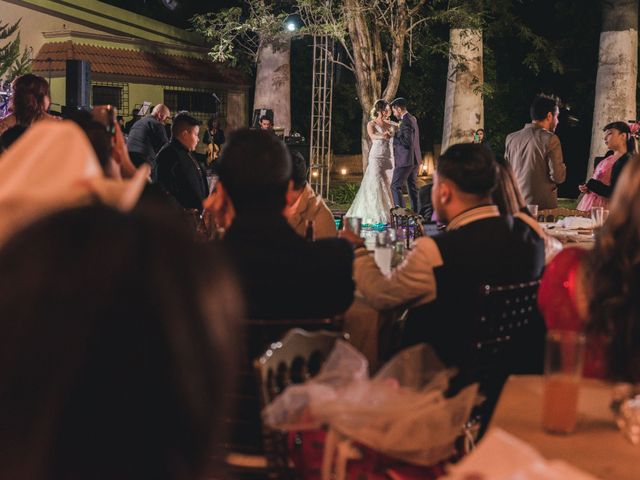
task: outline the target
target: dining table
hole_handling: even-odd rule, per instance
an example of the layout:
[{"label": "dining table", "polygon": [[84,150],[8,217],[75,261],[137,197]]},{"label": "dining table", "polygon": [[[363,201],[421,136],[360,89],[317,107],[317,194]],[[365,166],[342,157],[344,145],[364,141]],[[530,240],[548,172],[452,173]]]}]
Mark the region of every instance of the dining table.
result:
[{"label": "dining table", "polygon": [[592,248],[595,243],[595,237],[592,228],[581,227],[572,225],[569,222],[565,223],[565,219],[561,219],[559,222],[539,222],[545,233],[550,236],[557,239],[565,246],[580,246],[586,248]]},{"label": "dining table", "polygon": [[540,375],[519,375],[510,377],[505,385],[490,424],[489,428],[498,427],[528,443],[536,449],[548,460],[563,460],[598,478],[605,480],[640,480],[640,445],[634,445],[626,439],[616,425],[610,406],[614,386],[610,383],[593,379],[581,379],[578,407],[578,423],[575,431],[570,434],[552,434],[543,430],[541,426],[544,377]]}]

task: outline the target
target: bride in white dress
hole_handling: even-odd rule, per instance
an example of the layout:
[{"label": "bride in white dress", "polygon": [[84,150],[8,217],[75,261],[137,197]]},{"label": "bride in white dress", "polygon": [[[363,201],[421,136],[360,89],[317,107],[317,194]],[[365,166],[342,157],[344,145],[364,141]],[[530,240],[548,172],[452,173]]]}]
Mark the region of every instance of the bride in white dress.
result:
[{"label": "bride in white dress", "polygon": [[390,187],[390,180],[393,167],[391,139],[393,135],[392,125],[388,118],[391,110],[385,100],[376,100],[371,115],[372,119],[367,125],[367,132],[372,141],[368,159],[368,164],[359,189],[355,198],[346,215],[348,217],[361,217],[363,224],[387,224],[390,220],[390,210],[393,206],[393,199]]}]

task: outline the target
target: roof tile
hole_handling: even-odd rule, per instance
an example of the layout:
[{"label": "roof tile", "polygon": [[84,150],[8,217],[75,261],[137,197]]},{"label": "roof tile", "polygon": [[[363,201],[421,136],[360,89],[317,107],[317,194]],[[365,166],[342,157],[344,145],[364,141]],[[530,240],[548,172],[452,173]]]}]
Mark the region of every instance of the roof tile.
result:
[{"label": "roof tile", "polygon": [[76,44],[69,40],[64,42],[50,42],[43,45],[34,60],[32,68],[35,73],[46,74],[50,72],[62,72],[66,70],[66,59],[85,60],[91,62],[92,72],[99,74],[129,76],[142,78],[174,80],[198,80],[239,85],[249,85],[248,77],[238,70],[216,64],[205,58],[198,58],[167,54],[158,52],[138,51],[81,44]]}]

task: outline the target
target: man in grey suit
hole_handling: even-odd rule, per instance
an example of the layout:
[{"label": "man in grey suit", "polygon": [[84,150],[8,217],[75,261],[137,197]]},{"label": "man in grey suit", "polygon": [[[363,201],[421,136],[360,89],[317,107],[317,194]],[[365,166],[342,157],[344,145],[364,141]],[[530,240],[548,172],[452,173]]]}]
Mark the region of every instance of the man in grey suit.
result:
[{"label": "man in grey suit", "polygon": [[398,98],[392,101],[391,106],[393,113],[400,123],[398,128],[394,134],[394,141],[393,145],[395,165],[391,185],[394,202],[397,206],[405,207],[402,189],[406,182],[412,209],[418,213],[418,193],[416,182],[418,167],[422,159],[419,138],[419,131],[416,118],[407,111],[407,101],[403,98]]},{"label": "man in grey suit", "polygon": [[558,117],[559,113],[558,102],[556,98],[538,94],[531,105],[530,112],[532,122],[525,125],[523,129],[508,135],[506,139],[505,150],[505,159],[512,167],[521,192],[526,203],[532,205],[537,205],[541,209],[551,209],[557,207],[557,185],[563,183],[566,178],[566,167],[563,158],[560,140],[554,132],[558,124]]}]

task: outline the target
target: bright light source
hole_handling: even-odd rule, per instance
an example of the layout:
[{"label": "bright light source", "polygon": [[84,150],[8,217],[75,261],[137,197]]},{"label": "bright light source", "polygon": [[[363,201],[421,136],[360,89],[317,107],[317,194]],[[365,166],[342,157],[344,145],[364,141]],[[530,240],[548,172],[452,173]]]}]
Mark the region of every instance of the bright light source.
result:
[{"label": "bright light source", "polygon": [[286,29],[290,32],[294,32],[297,28],[296,24],[292,21],[291,21],[286,24]]},{"label": "bright light source", "polygon": [[319,175],[317,170],[313,170],[315,171],[312,171],[312,176],[314,177],[318,177],[318,175]]},{"label": "bright light source", "polygon": [[343,175],[347,175],[348,172],[346,168],[341,168],[340,172],[342,176]]}]

